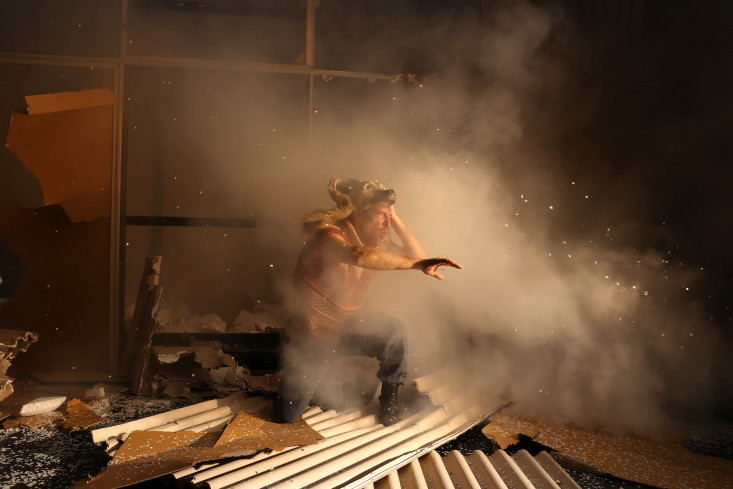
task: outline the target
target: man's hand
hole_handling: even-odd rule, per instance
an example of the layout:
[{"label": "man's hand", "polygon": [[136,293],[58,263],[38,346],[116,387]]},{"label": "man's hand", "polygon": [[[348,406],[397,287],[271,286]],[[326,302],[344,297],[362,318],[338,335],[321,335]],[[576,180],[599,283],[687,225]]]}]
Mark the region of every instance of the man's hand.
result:
[{"label": "man's hand", "polygon": [[450,266],[458,269],[462,269],[462,266],[452,260],[444,258],[430,258],[420,260],[415,263],[412,268],[419,270],[426,274],[442,280],[444,276],[436,272],[439,266]]}]

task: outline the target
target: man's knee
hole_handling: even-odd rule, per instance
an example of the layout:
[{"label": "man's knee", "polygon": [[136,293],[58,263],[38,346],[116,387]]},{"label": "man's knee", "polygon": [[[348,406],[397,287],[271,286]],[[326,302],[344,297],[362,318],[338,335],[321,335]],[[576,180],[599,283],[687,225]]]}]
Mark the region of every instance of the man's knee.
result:
[{"label": "man's knee", "polygon": [[376,333],[388,342],[391,340],[403,341],[406,335],[406,331],[405,324],[399,319],[387,313],[380,311],[373,311],[366,318],[371,333]]}]

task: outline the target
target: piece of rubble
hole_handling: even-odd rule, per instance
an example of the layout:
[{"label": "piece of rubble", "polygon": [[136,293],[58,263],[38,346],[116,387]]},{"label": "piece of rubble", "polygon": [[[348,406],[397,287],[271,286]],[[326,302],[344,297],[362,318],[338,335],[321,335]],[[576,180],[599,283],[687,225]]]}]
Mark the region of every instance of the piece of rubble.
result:
[{"label": "piece of rubble", "polygon": [[60,407],[66,400],[66,396],[55,396],[51,397],[44,397],[35,399],[32,401],[23,405],[20,410],[19,415],[22,416],[31,416],[45,413],[53,411]]},{"label": "piece of rubble", "polygon": [[105,397],[105,386],[102,384],[97,384],[91,388],[85,390],[84,395],[91,398],[101,397]]}]

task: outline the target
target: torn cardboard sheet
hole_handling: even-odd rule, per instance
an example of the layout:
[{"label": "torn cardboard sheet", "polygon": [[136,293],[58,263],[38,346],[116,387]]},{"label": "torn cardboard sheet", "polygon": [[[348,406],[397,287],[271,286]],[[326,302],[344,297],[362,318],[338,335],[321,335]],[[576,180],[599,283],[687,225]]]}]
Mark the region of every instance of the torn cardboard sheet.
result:
[{"label": "torn cardboard sheet", "polygon": [[87,405],[79,399],[73,399],[67,402],[67,418],[62,422],[64,428],[70,431],[77,427],[84,429],[88,428],[103,421],[106,419],[98,415]]},{"label": "torn cardboard sheet", "polygon": [[166,432],[158,431],[136,431],[131,434],[117,452],[107,468],[95,478],[77,483],[75,488],[88,488],[111,489],[141,482],[175,472],[202,462],[226,458],[247,456],[264,449],[282,450],[287,447],[313,444],[324,438],[301,419],[291,424],[280,424],[272,422],[269,417],[240,412],[222,433],[197,433],[189,431]]},{"label": "torn cardboard sheet", "polygon": [[55,422],[63,418],[63,414],[58,411],[52,411],[41,414],[29,416],[22,416],[7,420],[3,424],[3,428],[8,429],[12,429],[24,426],[33,429],[39,428]]},{"label": "torn cardboard sheet", "polygon": [[38,335],[32,332],[4,329],[0,329],[0,401],[8,397],[13,393],[12,380],[6,374],[7,370],[11,364],[11,360],[18,354],[26,351],[30,344],[38,341]]},{"label": "torn cardboard sheet", "polygon": [[92,220],[110,215],[113,122],[114,106],[116,98],[110,90],[104,89],[87,90],[27,96],[28,113],[13,113],[6,145],[37,178],[43,191],[45,205],[61,204],[71,221]]},{"label": "torn cardboard sheet", "polygon": [[599,470],[617,477],[654,486],[672,489],[694,488],[701,489],[727,487],[733,479],[733,461],[693,453],[686,450],[680,440],[641,438],[589,432],[580,429],[546,426],[527,420],[509,411],[500,413],[484,428],[483,432],[494,437],[503,449],[516,442],[520,433],[531,437],[534,441],[545,445],[561,453],[588,463]]}]

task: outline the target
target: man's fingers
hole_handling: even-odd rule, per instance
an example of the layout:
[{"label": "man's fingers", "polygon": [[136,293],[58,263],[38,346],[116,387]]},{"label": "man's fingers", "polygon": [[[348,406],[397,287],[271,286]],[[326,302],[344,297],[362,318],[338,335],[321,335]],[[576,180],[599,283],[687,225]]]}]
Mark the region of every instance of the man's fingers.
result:
[{"label": "man's fingers", "polygon": [[443,280],[443,276],[436,271],[437,269],[437,265],[436,267],[432,267],[426,270],[425,273],[436,278],[440,280]]},{"label": "man's fingers", "polygon": [[462,266],[456,262],[452,260],[448,259],[440,258],[440,263],[437,264],[437,266],[450,266],[454,268],[461,269],[462,269]]},{"label": "man's fingers", "polygon": [[435,258],[429,259],[422,260],[416,264],[418,266],[413,266],[414,268],[418,268],[424,271],[424,273],[434,277],[440,280],[443,280],[443,275],[437,273],[437,269],[441,266],[448,266],[459,269],[462,269],[462,266],[456,262],[452,260],[444,258]]}]

